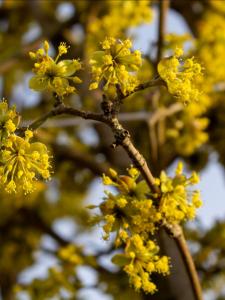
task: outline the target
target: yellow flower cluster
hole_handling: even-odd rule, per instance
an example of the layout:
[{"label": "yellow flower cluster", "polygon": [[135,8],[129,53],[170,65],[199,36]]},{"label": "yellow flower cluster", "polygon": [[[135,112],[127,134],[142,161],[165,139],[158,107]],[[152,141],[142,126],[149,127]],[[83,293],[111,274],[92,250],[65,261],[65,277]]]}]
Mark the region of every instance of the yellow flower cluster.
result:
[{"label": "yellow flower cluster", "polygon": [[94,37],[96,41],[97,40],[102,40],[106,36],[110,35],[116,38],[122,36],[124,31],[132,26],[139,25],[143,23],[149,23],[152,18],[152,11],[150,5],[152,1],[146,0],[129,0],[125,1],[121,0],[117,0],[116,3],[113,1],[107,0],[101,4],[101,8],[104,10],[104,14],[95,19],[89,24],[88,29],[88,33],[90,33],[90,38]]},{"label": "yellow flower cluster", "polygon": [[205,69],[205,80],[207,80],[207,85],[210,89],[214,88],[214,84],[217,84],[223,82],[225,77],[225,71],[223,67],[224,62],[223,57],[225,49],[225,39],[224,34],[225,26],[225,22],[223,14],[224,7],[224,3],[221,1],[211,1],[210,5],[215,6],[215,10],[210,10],[205,13],[204,17],[198,25],[198,43],[197,54],[204,65]]},{"label": "yellow flower cluster", "polygon": [[[202,92],[198,92],[198,101],[191,101],[182,110],[175,114],[173,114],[166,119],[165,133],[169,147],[173,147],[176,153],[183,156],[190,156],[205,143],[207,142],[209,136],[206,130],[210,121],[206,116],[209,109],[216,100],[216,96],[213,96],[213,102],[211,101],[212,93],[211,81],[212,77],[215,78],[215,76],[210,76],[210,80],[209,82],[208,75],[209,68],[207,67],[204,72],[204,79],[201,73],[194,83],[194,88]],[[187,41],[194,46],[196,45],[196,41],[187,34],[182,35],[172,34],[168,34],[166,37],[166,48],[176,52],[177,60],[183,61],[178,58],[179,56],[180,49],[177,49],[177,46],[181,47]],[[161,95],[160,104],[167,108],[174,103],[173,94],[169,94],[162,91]],[[205,68],[206,64],[199,51],[196,55],[196,51],[193,55],[200,57],[199,59]],[[201,42],[200,49],[205,48]],[[208,38],[215,38],[208,34]],[[193,48],[189,51],[192,52]],[[173,57],[168,58],[172,59]],[[167,72],[169,72],[168,68]]]},{"label": "yellow flower cluster", "polygon": [[34,181],[39,173],[44,179],[48,179],[50,176],[49,168],[50,166],[49,161],[49,157],[47,149],[45,145],[38,142],[32,143],[28,142],[33,135],[32,131],[28,130],[25,133],[25,138],[20,137],[16,135],[10,135],[4,145],[4,149],[1,150],[0,155],[0,179],[1,183],[5,186],[5,190],[9,193],[18,191],[17,189],[21,188],[27,193],[33,192],[34,187]]},{"label": "yellow flower cluster", "polygon": [[130,168],[128,171],[129,176],[119,176],[114,170],[110,169],[112,177],[110,177],[103,175],[103,184],[115,186],[120,192],[116,195],[115,195],[107,191],[105,201],[100,205],[100,209],[103,216],[104,224],[103,229],[105,233],[104,239],[108,239],[110,232],[117,231],[116,243],[117,247],[119,245],[128,238],[130,232],[140,234],[146,238],[149,234],[153,234],[156,228],[155,223],[161,220],[161,216],[153,204],[153,200],[146,196],[149,190],[145,181],[136,182],[139,176],[139,172],[134,168]]},{"label": "yellow flower cluster", "polygon": [[175,51],[177,47],[178,48],[182,48],[185,43],[190,42],[188,43],[193,42],[193,36],[192,38],[191,34],[187,33],[179,35],[174,33],[169,33],[165,35],[165,48],[168,49]]},{"label": "yellow flower cluster", "polygon": [[77,299],[77,290],[81,287],[81,283],[77,274],[76,267],[80,266],[86,263],[89,264],[89,256],[85,256],[82,252],[82,248],[75,244],[69,244],[58,249],[57,254],[57,259],[59,263],[55,266],[48,269],[48,275],[43,279],[38,278],[34,280],[28,284],[18,285],[15,288],[14,292],[16,297],[15,299],[19,299],[19,292],[23,292],[29,295],[29,299],[38,299],[42,300],[49,299],[62,299],[62,289],[67,296],[67,299]]},{"label": "yellow flower cluster", "polygon": [[10,109],[6,101],[0,102],[0,113],[1,127],[0,134],[1,138],[0,153],[0,183],[8,193],[14,192],[14,193],[21,189],[26,193],[30,193],[34,188],[34,181],[39,174],[46,180],[50,177],[49,167],[50,168],[48,151],[45,145],[39,142],[30,143],[30,140],[33,136],[33,132],[29,130],[25,130],[25,138],[21,137],[15,134],[15,132],[19,123],[19,117],[14,108]]},{"label": "yellow flower cluster", "polygon": [[138,70],[142,63],[141,53],[137,50],[131,53],[132,42],[128,39],[123,41],[117,40],[111,37],[105,39],[102,43],[102,47],[103,51],[98,51],[94,53],[90,63],[92,66],[91,73],[92,71],[92,79],[93,81],[90,86],[90,90],[98,88],[98,87],[101,82],[104,86],[105,93],[111,89],[115,89],[117,84],[120,86],[121,90],[124,94],[128,93],[134,89],[138,83],[137,77],[132,73]]},{"label": "yellow flower cluster", "polygon": [[207,118],[196,115],[196,109],[194,111],[191,103],[187,110],[182,113],[180,121],[174,118],[173,127],[166,130],[166,134],[168,138],[174,141],[174,147],[176,152],[184,156],[189,156],[197,149],[208,140],[208,133],[205,131],[209,123],[209,121]]},{"label": "yellow flower cluster", "polygon": [[198,175],[194,172],[192,174],[188,179],[183,173],[182,175],[183,167],[181,161],[177,166],[175,178],[168,177],[164,171],[162,171],[160,177],[156,182],[159,186],[161,191],[161,196],[159,210],[161,214],[162,218],[162,222],[169,225],[178,224],[186,220],[192,219],[195,217],[196,209],[200,207],[202,204],[200,197],[200,192],[196,190],[194,191],[188,190],[187,187],[193,185],[197,184],[199,181]]},{"label": "yellow flower cluster", "polygon": [[59,249],[58,254],[59,258],[65,262],[71,264],[75,266],[77,265],[81,265],[83,262],[83,260],[81,256],[79,255],[77,247],[73,244],[70,244],[66,246]]},{"label": "yellow flower cluster", "polygon": [[58,50],[58,54],[54,61],[48,54],[49,44],[45,40],[43,48],[38,49],[35,53],[33,52],[29,53],[31,58],[37,62],[34,65],[33,71],[36,75],[31,78],[29,82],[29,87],[34,90],[40,92],[46,90],[56,93],[60,97],[76,92],[74,84],[82,82],[77,76],[74,76],[74,73],[81,69],[81,64],[77,59],[69,60],[62,60],[58,62],[59,59],[62,55],[67,53],[68,47],[65,43],[60,43]]},{"label": "yellow flower cluster", "polygon": [[40,300],[51,299],[62,299],[62,291],[67,295],[67,299],[77,299],[77,291],[80,284],[77,275],[73,268],[69,268],[67,264],[66,266],[55,266],[48,269],[48,272],[45,278],[36,278],[28,284],[18,285],[14,287],[15,300],[21,299],[20,295],[22,291],[29,299],[36,299]]},{"label": "yellow flower cluster", "polygon": [[9,108],[8,105],[7,101],[3,100],[0,104],[0,143],[3,144],[9,136],[10,135],[15,132],[16,129],[19,123],[19,117],[15,110],[15,107]]},{"label": "yellow flower cluster", "polygon": [[150,240],[145,243],[142,238],[138,234],[134,234],[131,238],[128,239],[126,245],[124,254],[118,254],[113,257],[112,262],[122,267],[129,276],[130,282],[135,288],[137,290],[143,289],[144,292],[152,294],[157,291],[157,287],[151,280],[151,274],[154,272],[165,275],[169,274],[169,259],[166,255],[161,257],[158,255],[159,249],[155,242]]},{"label": "yellow flower cluster", "polygon": [[119,176],[115,170],[109,169],[111,177],[103,175],[103,184],[116,187],[118,193],[116,194],[106,191],[106,196],[103,202],[99,206],[101,213],[96,219],[97,223],[103,221],[104,238],[107,239],[112,232],[116,232],[115,246],[120,246],[123,242],[125,246],[124,254],[114,256],[113,262],[121,266],[125,266],[124,269],[128,274],[131,282],[137,290],[142,289],[148,293],[153,293],[157,290],[155,284],[151,282],[150,276],[152,272],[156,272],[164,274],[168,274],[169,270],[169,261],[168,257],[158,255],[159,250],[155,242],[149,240],[150,236],[163,225],[169,226],[178,224],[189,219],[194,219],[196,208],[201,206],[200,192],[188,190],[188,187],[198,182],[198,176],[194,172],[188,179],[182,172],[182,163],[178,163],[175,176],[172,178],[168,177],[165,172],[162,172],[159,178],[155,181],[159,188],[160,192],[160,197],[151,191],[144,180],[138,181],[139,173],[137,169],[132,167],[128,170],[128,175]]},{"label": "yellow flower cluster", "polygon": [[183,54],[183,50],[181,48],[177,48],[173,56],[161,60],[158,65],[158,72],[161,78],[166,82],[169,92],[179,100],[186,104],[193,101],[197,101],[200,95],[200,92],[198,88],[196,83],[201,80],[202,74],[202,69],[200,64],[194,61],[193,57],[185,60],[184,62],[180,59]]}]

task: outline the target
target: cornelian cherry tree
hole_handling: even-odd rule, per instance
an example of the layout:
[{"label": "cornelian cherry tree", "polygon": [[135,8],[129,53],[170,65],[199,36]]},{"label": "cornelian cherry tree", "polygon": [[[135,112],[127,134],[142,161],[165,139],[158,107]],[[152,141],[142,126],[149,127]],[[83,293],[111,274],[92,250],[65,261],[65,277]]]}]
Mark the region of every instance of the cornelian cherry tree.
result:
[{"label": "cornelian cherry tree", "polygon": [[[210,152],[216,152],[224,165],[224,120],[223,113],[224,77],[223,56],[225,49],[225,4],[221,1],[144,0],[68,1],[24,1],[5,0],[0,3],[0,20],[3,25],[0,34],[0,70],[2,81],[2,100],[0,104],[0,182],[1,186],[0,217],[0,282],[1,298],[5,300],[16,299],[88,299],[87,292],[94,289],[113,299],[151,299],[202,300],[204,292],[210,292],[218,299],[223,300],[224,230],[224,221],[217,222],[210,230],[203,229],[194,221],[198,209],[202,204],[200,192],[195,186],[200,181],[197,172],[206,167]],[[146,54],[134,47],[135,36],[131,28],[157,22],[157,42],[150,45]],[[30,280],[22,280],[27,270],[35,265],[37,253],[50,256],[53,261],[48,270]],[[167,32],[168,16],[173,10],[182,17],[190,31],[182,35]],[[104,196],[97,200],[87,201],[90,185],[98,190],[97,178],[101,178]],[[74,234],[68,237],[59,232],[62,220],[67,220],[74,229]],[[90,285],[80,276],[85,269],[96,278]],[[102,247],[88,247],[86,241],[92,236],[101,242]],[[167,170],[175,161],[177,166],[173,175],[169,175]],[[22,100],[17,92],[21,84],[26,85]],[[183,164],[192,171],[187,174],[183,170]],[[108,265],[103,262],[108,256]]]}]

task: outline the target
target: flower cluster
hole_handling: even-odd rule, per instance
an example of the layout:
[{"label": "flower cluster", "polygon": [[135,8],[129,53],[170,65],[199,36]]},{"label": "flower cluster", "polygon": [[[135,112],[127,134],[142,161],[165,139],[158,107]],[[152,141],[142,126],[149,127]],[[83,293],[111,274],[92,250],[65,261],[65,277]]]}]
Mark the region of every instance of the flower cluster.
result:
[{"label": "flower cluster", "polygon": [[82,82],[78,77],[74,75],[77,71],[81,69],[81,64],[77,59],[69,60],[62,60],[58,62],[59,59],[62,55],[67,53],[68,47],[65,43],[60,43],[58,50],[58,54],[54,61],[48,54],[49,46],[47,41],[44,42],[44,47],[39,49],[35,53],[30,51],[30,57],[37,62],[34,65],[33,71],[36,75],[31,78],[29,82],[29,87],[36,91],[41,91],[48,90],[55,93],[61,97],[76,92],[74,84]]},{"label": "flower cluster", "polygon": [[123,41],[117,40],[111,37],[105,39],[102,43],[102,47],[103,51],[98,51],[94,53],[90,63],[92,66],[92,79],[93,81],[90,86],[90,89],[96,89],[101,82],[104,86],[104,91],[108,91],[115,88],[117,84],[120,86],[122,92],[126,94],[134,90],[134,89],[138,83],[137,77],[132,73],[138,70],[142,62],[141,55],[140,51],[136,50],[133,52],[131,52],[132,42],[128,39]]},{"label": "flower cluster", "polygon": [[105,233],[104,239],[108,239],[110,232],[116,231],[117,235],[116,240],[116,246],[120,245],[122,241],[126,241],[127,237],[129,236],[130,232],[142,235],[146,237],[150,234],[153,234],[155,230],[155,222],[159,221],[162,218],[153,204],[153,200],[148,195],[149,189],[145,181],[136,182],[139,176],[138,170],[134,168],[130,168],[128,171],[128,176],[119,176],[114,170],[110,169],[111,174],[111,178],[107,176],[103,175],[103,183],[107,185],[111,185],[115,187],[119,190],[119,193],[115,195],[107,191],[105,192],[107,197],[106,197],[104,202],[100,204],[100,209],[103,216],[104,223],[103,229]]},{"label": "flower cluster", "polygon": [[202,69],[200,64],[194,61],[193,57],[185,60],[184,63],[181,59],[182,54],[183,56],[183,51],[180,47],[175,50],[174,56],[167,58],[161,60],[158,65],[158,72],[161,78],[166,82],[169,92],[173,95],[180,101],[184,102],[185,104],[193,101],[197,101],[199,97],[200,93],[199,89],[197,87],[196,83],[201,80],[202,74]]},{"label": "flower cluster", "polygon": [[151,191],[144,180],[138,181],[139,173],[137,169],[132,167],[128,170],[128,175],[119,176],[115,170],[110,169],[110,176],[103,175],[103,184],[114,186],[119,193],[114,194],[108,191],[104,200],[99,206],[102,215],[96,217],[96,222],[103,222],[104,238],[107,239],[112,232],[116,232],[115,246],[125,244],[125,250],[124,254],[114,257],[113,262],[119,265],[123,265],[130,278],[130,282],[134,285],[137,290],[142,289],[146,292],[153,293],[157,290],[155,284],[151,282],[150,273],[155,272],[164,274],[168,274],[169,270],[169,260],[166,256],[160,257],[158,254],[159,250],[156,244],[150,238],[162,225],[171,226],[182,222],[194,218],[196,208],[201,207],[200,192],[188,190],[188,187],[198,182],[198,176],[194,172],[189,178],[182,174],[182,163],[178,163],[175,176],[172,178],[167,176],[165,172],[161,172],[160,178],[155,179],[155,183],[159,188],[160,196]]},{"label": "flower cluster", "polygon": [[[92,44],[96,45],[96,40],[101,40],[109,35],[116,38],[123,36],[125,31],[132,26],[136,26],[140,25],[144,23],[148,23],[152,20],[152,16],[151,1],[134,0],[130,1],[117,0],[116,4],[112,1],[108,0],[101,4],[99,15],[93,16],[93,20],[88,25],[88,31],[89,35],[88,37]],[[104,14],[100,13],[104,10]]]},{"label": "flower cluster", "polygon": [[191,191],[186,188],[196,184],[200,181],[198,176],[194,171],[189,178],[182,174],[183,168],[182,164],[183,163],[179,162],[176,170],[176,174],[174,178],[169,178],[164,171],[161,172],[160,177],[156,182],[159,186],[161,191],[161,196],[159,210],[161,214],[163,222],[167,224],[178,224],[186,220],[192,219],[195,217],[196,209],[200,207],[202,204],[199,191],[195,190]]},{"label": "flower cluster", "polygon": [[0,135],[1,139],[0,152],[0,183],[8,193],[16,192],[20,189],[27,193],[29,193],[34,190],[34,181],[40,174],[44,179],[48,179],[50,176],[49,167],[50,169],[49,156],[48,151],[46,146],[40,142],[30,143],[30,139],[34,136],[32,130],[26,130],[24,138],[15,134],[15,132],[19,123],[19,117],[14,108],[9,108],[6,101],[2,101],[0,104],[0,116],[1,124]]},{"label": "flower cluster", "polygon": [[[32,299],[62,299],[62,290],[68,295],[67,299],[77,299],[76,294],[78,289],[82,285],[77,274],[76,267],[80,266],[88,262],[89,256],[84,257],[81,247],[77,245],[73,244],[69,244],[58,249],[57,254],[57,258],[60,263],[56,266],[49,268],[46,278],[42,279],[34,279],[30,284],[26,285],[17,285],[14,292],[15,292],[16,296],[19,296],[19,292],[23,291]],[[16,297],[15,299],[20,299]]]},{"label": "flower cluster", "polygon": [[169,274],[169,259],[166,255],[161,257],[158,255],[159,249],[155,242],[150,240],[145,243],[141,237],[137,233],[130,238],[128,240],[126,245],[124,254],[118,254],[113,257],[112,261],[116,264],[124,267],[124,271],[129,275],[130,282],[135,288],[137,290],[143,289],[145,293],[150,293],[152,294],[157,291],[157,287],[151,280],[150,275],[155,272],[165,275]]},{"label": "flower cluster", "polygon": [[209,119],[201,116],[196,115],[196,111],[194,111],[192,102],[185,111],[183,111],[181,116],[179,120],[174,118],[171,124],[172,128],[167,127],[166,133],[167,137],[173,141],[176,152],[184,156],[188,156],[192,154],[197,149],[208,140],[208,133],[205,131],[209,123]]},{"label": "flower cluster", "polygon": [[25,134],[25,138],[20,137],[16,135],[11,135],[7,140],[4,145],[4,149],[1,150],[0,155],[0,182],[4,185],[7,192],[16,192],[18,188],[22,188],[26,193],[32,192],[34,188],[34,181],[39,173],[44,179],[48,179],[50,177],[49,166],[50,168],[48,151],[46,146],[40,142],[30,143],[30,139],[33,135],[32,131],[26,130]]},{"label": "flower cluster", "polygon": [[9,136],[10,135],[15,132],[16,129],[19,123],[19,117],[15,110],[15,107],[9,108],[8,105],[7,101],[3,100],[0,104],[0,143],[3,144]]},{"label": "flower cluster", "polygon": [[75,266],[77,265],[81,265],[83,262],[83,260],[77,248],[74,244],[68,244],[68,245],[59,249],[58,254],[59,258],[65,263],[71,264]]}]

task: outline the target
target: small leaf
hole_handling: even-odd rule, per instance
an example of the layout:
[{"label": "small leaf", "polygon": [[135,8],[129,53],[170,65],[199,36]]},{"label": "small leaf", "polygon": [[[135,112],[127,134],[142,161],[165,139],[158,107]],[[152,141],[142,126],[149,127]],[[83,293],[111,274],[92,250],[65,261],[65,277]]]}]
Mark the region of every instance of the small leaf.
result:
[{"label": "small leaf", "polygon": [[76,60],[64,60],[60,61],[57,65],[60,69],[60,73],[65,77],[73,75],[75,72],[81,68],[81,64]]},{"label": "small leaf", "polygon": [[86,208],[89,209],[94,209],[98,207],[99,206],[93,205],[87,205]]},{"label": "small leaf", "polygon": [[124,254],[116,254],[116,255],[112,257],[111,261],[115,264],[122,267],[123,266],[124,266],[130,263],[131,262],[131,258],[126,257]]},{"label": "small leaf", "polygon": [[49,79],[46,77],[35,76],[31,78],[29,82],[29,88],[34,90],[40,92],[48,88],[48,83]]}]

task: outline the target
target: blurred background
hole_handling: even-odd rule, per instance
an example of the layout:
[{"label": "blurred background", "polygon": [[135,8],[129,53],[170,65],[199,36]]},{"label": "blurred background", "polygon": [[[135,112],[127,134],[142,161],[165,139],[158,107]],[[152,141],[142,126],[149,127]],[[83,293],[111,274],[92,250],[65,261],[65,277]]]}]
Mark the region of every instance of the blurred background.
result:
[{"label": "blurred background", "polygon": [[[62,1],[40,0],[0,0],[0,97],[7,99],[11,106],[15,104],[22,117],[22,127],[52,109],[53,102],[51,93],[38,93],[29,89],[28,82],[32,75],[33,63],[27,54],[41,47],[44,39],[50,42],[50,54],[55,56],[59,42],[66,42],[70,47],[66,58],[79,58],[84,66],[79,75],[83,81],[78,90],[78,94],[65,98],[65,103],[75,107],[97,112],[100,108],[101,90],[89,91],[90,75],[89,59],[92,53],[100,48],[100,43],[106,36],[113,36],[119,39],[132,38],[134,49],[142,50],[144,62],[138,76],[142,82],[152,79],[157,73],[158,53],[161,46],[162,56],[170,56],[177,45],[183,47],[187,57],[194,56],[203,66],[204,80],[200,85],[202,96],[198,102],[190,105],[186,110],[170,113],[162,118],[151,118],[158,111],[171,109],[175,99],[163,88],[151,89],[137,93],[125,100],[119,119],[131,133],[134,143],[146,158],[156,177],[163,168],[172,175],[178,160],[182,160],[186,167],[185,171],[198,170],[201,180],[199,187],[202,193],[203,205],[199,210],[197,220],[186,225],[185,232],[204,289],[204,299],[225,300],[224,282],[225,278],[225,187],[224,175],[225,155],[225,69],[224,65],[225,45],[225,0],[173,0],[169,1],[121,0],[90,1],[86,0]],[[0,300],[55,299],[130,299],[177,299],[168,284],[165,297],[160,291],[155,297],[135,293],[129,286],[127,276],[110,262],[114,250],[111,241],[103,241],[101,228],[90,226],[88,220],[93,213],[85,206],[102,202],[105,188],[100,177],[111,166],[123,174],[131,162],[122,149],[112,149],[113,135],[104,125],[76,118],[60,117],[45,123],[36,133],[36,137],[47,145],[52,152],[53,175],[49,183],[38,182],[35,192],[30,195],[9,195],[0,190]],[[82,263],[70,263],[59,250],[74,244],[71,254],[81,257]],[[168,4],[162,36],[160,38],[160,12],[163,1]]]}]

